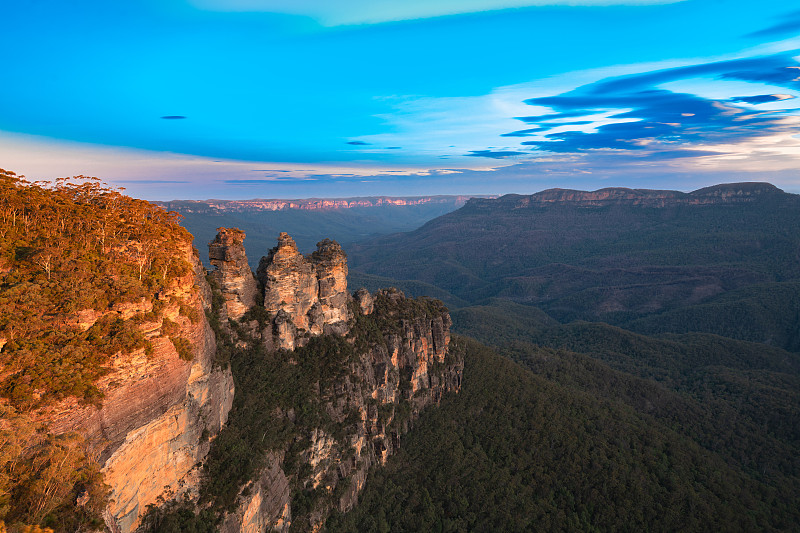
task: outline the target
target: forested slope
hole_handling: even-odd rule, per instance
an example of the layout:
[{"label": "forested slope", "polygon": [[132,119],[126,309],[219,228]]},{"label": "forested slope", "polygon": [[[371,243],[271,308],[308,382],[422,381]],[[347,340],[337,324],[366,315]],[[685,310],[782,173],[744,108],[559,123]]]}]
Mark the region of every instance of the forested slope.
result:
[{"label": "forested slope", "polygon": [[791,529],[799,520],[796,476],[781,484],[700,445],[687,434],[680,419],[674,421],[664,414],[685,409],[683,398],[649,382],[633,379],[581,356],[528,346],[515,352],[524,367],[475,342],[461,339],[466,355],[463,390],[458,396],[447,399],[438,410],[427,412],[408,436],[400,453],[369,482],[358,507],[351,513],[331,519],[328,524],[331,531],[522,531],[526,530],[741,531]]},{"label": "forested slope", "polygon": [[[470,304],[481,304],[493,296],[541,308],[561,323],[576,320],[603,321],[647,333],[702,331],[797,349],[797,283],[800,279],[800,196],[783,192],[769,184],[723,184],[691,193],[613,189],[590,192],[552,190],[530,196],[508,195],[495,200],[474,198],[462,208],[430,222],[413,232],[383,237],[353,245],[350,252],[352,269],[369,274],[430,284]],[[732,319],[724,325],[713,322],[721,313]]]}]

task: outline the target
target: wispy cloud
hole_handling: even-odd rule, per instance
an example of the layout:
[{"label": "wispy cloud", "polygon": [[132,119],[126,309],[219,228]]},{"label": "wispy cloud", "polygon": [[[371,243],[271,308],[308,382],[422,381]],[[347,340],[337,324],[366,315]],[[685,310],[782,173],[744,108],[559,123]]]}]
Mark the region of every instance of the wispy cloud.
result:
[{"label": "wispy cloud", "polygon": [[466,156],[479,157],[483,157],[497,159],[502,159],[515,156],[524,155],[528,154],[528,152],[516,151],[507,151],[497,150],[473,150]]},{"label": "wispy cloud", "polygon": [[190,0],[191,4],[203,10],[226,11],[262,12],[307,16],[326,26],[369,24],[417,19],[516,8],[543,6],[629,6],[671,4],[681,2],[686,0],[439,0],[435,1],[425,0],[335,0]]},{"label": "wispy cloud", "polygon": [[778,22],[768,27],[751,33],[746,36],[756,38],[771,37],[775,37],[783,35],[800,34],[800,10],[787,13],[780,17]]}]

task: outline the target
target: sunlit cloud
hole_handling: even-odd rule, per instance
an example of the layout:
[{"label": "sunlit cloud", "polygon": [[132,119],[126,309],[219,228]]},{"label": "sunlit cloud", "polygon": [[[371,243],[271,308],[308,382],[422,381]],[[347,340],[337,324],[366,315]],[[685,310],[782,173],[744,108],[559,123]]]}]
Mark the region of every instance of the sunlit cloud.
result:
[{"label": "sunlit cloud", "polygon": [[[24,175],[30,180],[52,180],[59,177],[79,175],[97,176],[110,185],[125,188],[129,194],[146,199],[172,199],[176,197],[187,199],[262,197],[298,197],[296,190],[278,187],[278,185],[296,185],[323,180],[332,183],[338,180],[355,181],[369,176],[378,184],[385,176],[401,176],[415,179],[461,173],[460,169],[451,169],[445,164],[420,167],[405,165],[389,166],[385,165],[346,163],[313,164],[239,161],[214,159],[198,156],[125,148],[103,146],[0,131],[0,167]],[[491,165],[474,165],[476,169],[492,170]],[[191,187],[178,187],[187,184]]]}]

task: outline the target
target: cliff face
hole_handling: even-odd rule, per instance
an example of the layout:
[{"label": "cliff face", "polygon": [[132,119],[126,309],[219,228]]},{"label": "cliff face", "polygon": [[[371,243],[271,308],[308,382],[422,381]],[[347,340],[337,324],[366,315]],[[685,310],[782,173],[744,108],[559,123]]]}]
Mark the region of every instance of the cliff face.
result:
[{"label": "cliff face", "polygon": [[[210,306],[210,291],[204,278],[204,270],[188,244],[184,250],[185,258],[194,264],[194,272],[177,280],[158,299],[159,313],[151,313],[153,305],[127,306],[109,311],[127,319],[139,312],[151,312],[139,327],[152,344],[152,353],[148,354],[143,349],[127,354],[117,354],[109,366],[109,372],[96,384],[105,396],[101,407],[83,405],[70,398],[40,412],[38,416],[55,434],[74,430],[82,433],[97,451],[107,484],[111,487],[111,503],[104,514],[107,527],[114,532],[126,532],[134,530],[148,504],[155,503],[159,496],[169,496],[197,490],[196,466],[208,453],[209,441],[225,423],[233,400],[234,386],[230,370],[215,368],[212,361],[216,348],[215,338],[205,318],[204,309]],[[182,337],[191,343],[193,358],[188,361],[180,357],[171,338]],[[87,311],[78,314],[77,324],[86,329],[102,314]]]},{"label": "cliff face", "polygon": [[[372,466],[384,464],[400,445],[402,437],[426,406],[438,403],[445,392],[460,390],[463,360],[449,351],[450,316],[440,304],[410,300],[397,290],[384,290],[368,298],[374,301],[371,309],[357,304],[347,339],[355,345],[355,356],[330,385],[320,389],[319,403],[334,425],[308,428],[293,440],[294,462],[305,466],[287,471],[275,453],[270,455],[269,466],[241,492],[236,510],[225,517],[222,529],[225,533],[274,530],[287,532],[291,525],[299,530],[320,530],[331,510],[347,511],[355,505]],[[301,514],[296,512],[290,489],[308,500]],[[383,331],[382,342],[367,342],[368,331]],[[367,300],[362,291],[360,301]]]},{"label": "cliff face", "polygon": [[[255,282],[243,251],[243,233],[222,229],[208,249],[216,270],[210,274],[221,292],[216,297],[205,279],[205,272],[188,243],[181,251],[195,270],[176,279],[153,299],[121,304],[104,311],[83,310],[69,320],[83,331],[110,315],[135,323],[153,348],[115,354],[97,385],[104,396],[101,406],[85,405],[73,399],[63,400],[37,412],[53,433],[80,431],[96,451],[112,497],[103,515],[109,532],[134,532],[149,505],[164,500],[199,502],[211,449],[227,422],[234,402],[234,377],[230,367],[214,366],[218,344],[223,341],[227,350],[240,350],[238,357],[286,357],[287,369],[302,364],[306,389],[302,403],[318,415],[299,414],[295,408],[262,412],[276,421],[288,440],[278,446],[248,451],[264,458],[255,474],[245,480],[228,511],[217,510],[222,532],[286,531],[293,525],[301,530],[319,530],[332,510],[346,511],[356,503],[371,467],[385,463],[423,408],[439,402],[445,392],[459,390],[463,361],[449,352],[450,316],[439,302],[410,300],[397,290],[384,290],[373,295],[363,289],[353,298],[347,290],[347,260],[339,244],[325,239],[307,258],[298,253],[290,236],[281,234],[278,245],[263,261],[259,273],[264,287],[265,307],[257,303]],[[213,331],[204,314],[212,310],[214,300],[224,326]],[[186,340],[192,353],[182,352],[176,339]]]},{"label": "cliff face", "polygon": [[331,199],[303,199],[287,200],[273,199],[186,201],[176,202],[156,202],[168,209],[174,209],[187,212],[202,212],[215,211],[219,212],[255,210],[268,211],[297,210],[311,211],[341,209],[388,206],[411,206],[427,204],[452,204],[459,208],[470,198],[465,196],[432,196],[430,197],[370,197]]},{"label": "cliff face", "polygon": [[[260,453],[266,453],[266,466],[240,489],[239,495],[224,517],[221,528],[226,533],[297,529],[318,530],[332,510],[346,511],[354,505],[372,466],[383,464],[398,447],[402,436],[425,406],[439,402],[444,392],[459,391],[463,362],[449,351],[451,321],[446,309],[439,302],[410,300],[397,290],[380,291],[373,295],[364,289],[351,296],[347,289],[347,258],[336,241],[322,240],[313,254],[302,256],[290,236],[281,232],[277,245],[261,261],[257,274],[264,291],[264,307],[255,306],[247,317],[262,316],[261,321],[248,317],[229,331],[233,336],[230,342],[250,354],[239,357],[288,358],[288,368],[299,364],[302,372],[318,376],[309,386],[303,409],[320,410],[318,418],[300,420],[292,405],[272,406],[275,426],[292,428],[289,442]],[[226,305],[236,296],[223,293],[233,283],[220,283]],[[243,367],[250,378],[258,361]],[[251,431],[239,427],[232,429],[233,434]],[[261,388],[267,386],[260,382],[250,385]],[[276,350],[296,350],[287,354]],[[264,352],[253,351],[254,344]],[[298,508],[298,494],[303,505]]]}]

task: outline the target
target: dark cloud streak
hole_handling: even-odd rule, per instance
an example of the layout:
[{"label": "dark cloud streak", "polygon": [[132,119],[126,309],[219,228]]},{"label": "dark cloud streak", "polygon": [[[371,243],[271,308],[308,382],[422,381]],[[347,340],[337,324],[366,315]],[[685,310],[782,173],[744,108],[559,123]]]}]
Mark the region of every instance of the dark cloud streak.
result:
[{"label": "dark cloud streak", "polygon": [[[778,95],[756,95],[754,96],[749,96],[735,97],[730,99],[730,101],[735,102],[747,103],[757,105],[757,104],[768,103],[782,100],[787,99]],[[790,98],[794,98],[793,96]]]},{"label": "dark cloud streak", "polygon": [[476,150],[464,155],[468,156],[473,157],[483,157],[497,159],[502,159],[515,156],[528,154],[528,152],[516,151],[503,151],[481,150]]}]

